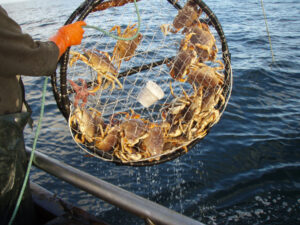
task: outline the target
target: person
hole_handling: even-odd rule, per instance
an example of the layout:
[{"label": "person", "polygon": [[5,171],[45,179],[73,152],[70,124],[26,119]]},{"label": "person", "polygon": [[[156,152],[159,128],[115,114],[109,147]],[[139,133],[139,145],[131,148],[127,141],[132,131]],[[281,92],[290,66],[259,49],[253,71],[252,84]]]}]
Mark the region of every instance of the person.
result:
[{"label": "person", "polygon": [[[25,100],[23,84],[20,75],[31,76],[49,76],[55,72],[58,60],[68,47],[80,44],[83,37],[85,22],[81,21],[61,27],[56,34],[47,41],[34,41],[30,35],[23,33],[20,26],[13,19],[9,17],[6,11],[0,5],[0,224],[7,224],[11,217],[16,204],[17,199],[23,183],[27,166],[27,158],[25,152],[25,148],[23,134],[23,130],[31,115],[29,107]],[[13,225],[14,224],[35,224],[36,220],[34,213],[31,195],[28,184]]]}]

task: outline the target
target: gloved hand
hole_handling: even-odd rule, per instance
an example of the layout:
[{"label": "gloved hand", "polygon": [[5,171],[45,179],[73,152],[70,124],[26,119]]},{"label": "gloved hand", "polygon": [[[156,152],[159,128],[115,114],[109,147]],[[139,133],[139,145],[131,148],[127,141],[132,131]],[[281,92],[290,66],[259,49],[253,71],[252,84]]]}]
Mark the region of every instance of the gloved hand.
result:
[{"label": "gloved hand", "polygon": [[50,41],[52,41],[58,46],[59,50],[59,58],[65,52],[67,48],[73,45],[77,45],[80,44],[83,37],[84,30],[83,30],[82,26],[84,26],[87,24],[83,21],[78,21],[74,23],[66,25],[60,28],[56,34],[50,38]]}]

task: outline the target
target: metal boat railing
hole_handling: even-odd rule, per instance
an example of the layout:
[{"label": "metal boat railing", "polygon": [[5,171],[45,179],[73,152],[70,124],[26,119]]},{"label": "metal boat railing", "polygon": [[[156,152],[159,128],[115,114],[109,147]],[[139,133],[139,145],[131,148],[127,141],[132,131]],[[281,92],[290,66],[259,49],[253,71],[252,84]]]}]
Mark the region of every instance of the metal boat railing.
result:
[{"label": "metal boat railing", "polygon": [[[163,206],[125,190],[75,168],[62,162],[52,158],[42,153],[35,151],[35,155],[33,164],[37,167],[58,178],[71,184],[92,195],[138,216],[146,221],[149,220],[155,224],[178,225],[204,225],[204,224],[167,208]],[[31,151],[27,149],[27,153],[30,155]]]}]

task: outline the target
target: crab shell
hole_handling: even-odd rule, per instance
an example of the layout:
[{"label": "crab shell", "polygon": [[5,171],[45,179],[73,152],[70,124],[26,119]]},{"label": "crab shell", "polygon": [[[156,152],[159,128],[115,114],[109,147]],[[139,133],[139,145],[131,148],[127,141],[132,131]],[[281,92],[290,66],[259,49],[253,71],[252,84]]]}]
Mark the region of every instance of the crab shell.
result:
[{"label": "crab shell", "polygon": [[117,75],[118,73],[117,69],[114,66],[108,56],[105,55],[101,53],[97,53],[90,50],[86,50],[84,55],[87,57],[89,63],[92,67],[92,68],[98,72],[104,73],[104,74],[108,72],[114,75]]},{"label": "crab shell", "polygon": [[186,49],[188,50],[180,50],[176,56],[174,60],[170,71],[170,75],[175,79],[182,79],[185,75],[187,72],[188,67],[195,62],[197,57],[195,51],[190,49]]},{"label": "crab shell", "polygon": [[[137,37],[132,40],[126,40],[128,41],[122,40],[118,40],[114,48],[113,53],[113,61],[118,61],[119,66],[120,68],[121,60],[129,61],[133,56],[135,52],[135,51],[143,37],[142,33],[138,33]],[[114,26],[111,30],[117,29],[118,31],[118,35],[123,38],[129,38],[133,37],[136,33],[138,29],[133,27],[137,24],[130,25],[128,25],[126,29],[125,29],[123,33],[121,33],[121,28],[118,26]]]},{"label": "crab shell", "polygon": [[222,75],[218,73],[217,72],[214,68],[208,66],[204,66],[200,67],[196,66],[197,67],[192,67],[187,75],[188,79],[186,80],[191,84],[196,84],[196,86],[200,86],[200,85],[206,88],[215,88],[219,85],[222,85],[223,83],[223,79],[224,79]]},{"label": "crab shell", "polygon": [[102,124],[100,125],[104,124],[103,120],[99,117],[92,116],[88,111],[79,107],[77,107],[74,111],[74,115],[71,117],[70,122],[71,124],[73,121],[73,120],[78,124],[78,128],[84,137],[88,142],[93,142],[93,138],[96,136],[97,130],[97,125]]},{"label": "crab shell", "polygon": [[118,133],[118,129],[114,128],[112,128],[104,138],[100,138],[100,137],[95,138],[95,147],[103,151],[107,152],[113,149],[113,147],[117,144],[119,136]]},{"label": "crab shell", "polygon": [[122,134],[127,145],[132,147],[133,146],[139,142],[139,141],[147,136],[147,127],[145,123],[142,120],[138,119],[131,119],[127,120],[120,125],[121,130],[121,134]]},{"label": "crab shell", "polygon": [[206,89],[203,95],[202,107],[201,108],[202,112],[208,111],[212,111],[216,105],[220,102],[221,106],[222,105],[225,103],[225,99],[223,95],[221,93],[222,89],[218,89],[211,88],[207,89]]},{"label": "crab shell", "polygon": [[[124,58],[125,61],[129,61],[134,54],[135,51],[139,44],[142,39],[143,36],[140,32],[137,37],[134,39],[130,41],[123,41],[117,45],[118,53],[122,53],[119,55],[124,55],[120,58]],[[135,33],[131,35],[132,37]]]},{"label": "crab shell", "polygon": [[152,156],[154,156],[162,154],[164,145],[164,138],[162,129],[159,127],[154,127],[150,129],[148,133],[150,135],[144,139],[142,144],[144,149],[148,153]]},{"label": "crab shell", "polygon": [[[214,61],[216,57],[218,50],[216,46],[216,41],[207,24],[203,23],[196,23],[192,26],[184,29],[183,33],[191,34],[192,33],[193,34],[189,40],[189,44],[193,45],[197,53],[198,57],[201,61],[207,61],[209,60]],[[204,46],[205,47],[200,47],[200,46]],[[196,45],[199,44],[198,46]]]},{"label": "crab shell", "polygon": [[186,26],[187,27],[191,26],[194,22],[196,19],[197,21],[200,16],[202,12],[200,8],[199,10],[196,3],[192,1],[188,1],[180,11],[179,9],[177,16],[174,18],[173,23],[174,28],[178,30]]}]

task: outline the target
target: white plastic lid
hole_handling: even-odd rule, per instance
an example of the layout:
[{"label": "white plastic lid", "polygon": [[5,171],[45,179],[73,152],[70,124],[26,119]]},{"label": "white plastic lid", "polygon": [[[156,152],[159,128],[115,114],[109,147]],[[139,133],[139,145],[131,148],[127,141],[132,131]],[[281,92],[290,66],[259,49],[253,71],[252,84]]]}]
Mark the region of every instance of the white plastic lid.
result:
[{"label": "white plastic lid", "polygon": [[164,97],[164,93],[162,89],[161,89],[159,85],[158,86],[155,82],[151,81],[148,81],[146,85],[146,86],[150,91],[151,89],[152,94],[156,96],[158,99],[159,100],[163,98]]},{"label": "white plastic lid", "polygon": [[142,89],[138,95],[137,99],[144,107],[148,107],[155,103],[157,101],[163,98],[164,97],[164,93],[160,86],[156,84],[156,83],[152,81],[148,81],[144,88]]}]

